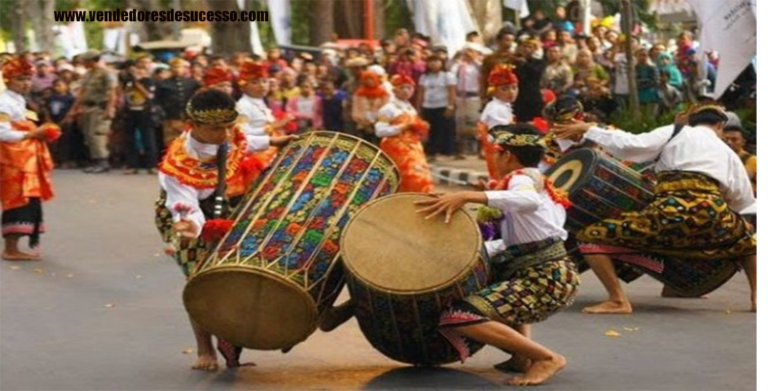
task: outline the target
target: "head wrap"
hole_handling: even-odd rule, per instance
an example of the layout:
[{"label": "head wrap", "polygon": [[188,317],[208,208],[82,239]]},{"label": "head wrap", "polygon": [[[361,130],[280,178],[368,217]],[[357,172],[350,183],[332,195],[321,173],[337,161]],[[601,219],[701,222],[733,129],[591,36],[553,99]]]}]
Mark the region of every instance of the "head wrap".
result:
[{"label": "head wrap", "polygon": [[391,82],[393,86],[397,87],[404,84],[407,85],[415,86],[415,81],[410,77],[406,75],[402,74],[398,74],[393,77]]},{"label": "head wrap", "polygon": [[518,80],[515,74],[510,67],[502,64],[497,64],[492,70],[489,75],[488,80],[488,87],[494,87],[512,84],[518,84]]},{"label": "head wrap", "polygon": [[2,64],[2,74],[4,82],[8,83],[12,79],[22,76],[34,76],[35,70],[31,63],[30,63],[20,56],[16,56],[9,59]]},{"label": "head wrap", "polygon": [[239,68],[239,84],[243,85],[244,84],[251,80],[263,78],[268,78],[268,68],[264,65],[260,63],[253,61],[248,60],[242,63]]},{"label": "head wrap", "polygon": [[227,69],[220,67],[211,67],[206,70],[203,76],[203,81],[206,86],[213,86],[225,82],[232,82],[232,75]]},{"label": "head wrap", "polygon": [[568,96],[563,96],[548,104],[543,111],[544,118],[551,122],[556,123],[565,122],[574,119],[581,119],[584,111],[582,104],[575,98]]}]

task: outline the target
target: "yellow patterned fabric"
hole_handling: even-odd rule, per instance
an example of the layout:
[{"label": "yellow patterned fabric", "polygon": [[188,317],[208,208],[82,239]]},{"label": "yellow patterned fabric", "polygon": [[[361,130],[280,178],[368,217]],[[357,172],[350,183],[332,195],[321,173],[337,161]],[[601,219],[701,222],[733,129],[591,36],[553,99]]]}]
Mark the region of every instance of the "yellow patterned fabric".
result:
[{"label": "yellow patterned fabric", "polygon": [[687,259],[700,259],[704,260],[731,259],[756,254],[757,243],[754,229],[741,216],[729,209],[720,192],[717,182],[701,174],[677,171],[658,173],[659,182],[656,187],[654,201],[642,210],[623,213],[619,218],[603,220],[583,228],[576,236],[579,241],[590,243],[624,247],[654,254]]}]

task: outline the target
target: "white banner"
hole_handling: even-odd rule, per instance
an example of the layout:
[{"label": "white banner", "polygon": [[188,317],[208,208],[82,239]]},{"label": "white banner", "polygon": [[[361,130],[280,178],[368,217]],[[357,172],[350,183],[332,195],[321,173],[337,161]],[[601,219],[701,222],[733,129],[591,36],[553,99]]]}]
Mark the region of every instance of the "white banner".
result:
[{"label": "white banner", "polygon": [[291,45],[291,24],[290,1],[288,0],[268,0],[268,5],[270,22],[278,45]]},{"label": "white banner", "polygon": [[530,15],[530,13],[527,0],[503,0],[503,4],[506,8],[515,9],[520,13],[520,18],[524,18]]},{"label": "white banner", "polygon": [[715,98],[719,98],[727,88],[750,63],[757,53],[756,48],[757,35],[756,24],[756,2],[749,0],[688,0],[696,13],[701,30],[700,35],[699,55],[702,61],[706,61],[705,51],[712,50],[718,52],[720,58],[718,68],[714,94]]},{"label": "white banner", "polygon": [[414,22],[416,31],[431,38],[432,45],[443,45],[447,47],[450,56],[462,48],[466,40],[466,34],[477,29],[471,17],[470,13],[464,0],[417,0],[412,3]]}]

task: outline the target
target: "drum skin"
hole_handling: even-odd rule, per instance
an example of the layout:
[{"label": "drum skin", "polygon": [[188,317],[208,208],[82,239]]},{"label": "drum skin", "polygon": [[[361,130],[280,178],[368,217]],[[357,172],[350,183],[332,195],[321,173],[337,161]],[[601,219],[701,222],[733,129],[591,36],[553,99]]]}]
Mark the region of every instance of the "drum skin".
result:
[{"label": "drum skin", "polygon": [[[438,327],[441,312],[453,302],[478,291],[486,286],[490,280],[490,268],[479,231],[471,216],[464,209],[455,213],[449,225],[440,217],[425,221],[423,214],[417,214],[414,202],[430,198],[426,195],[414,193],[401,193],[381,198],[365,206],[352,219],[343,233],[341,244],[348,285],[354,304],[356,317],[366,339],[379,351],[393,360],[421,366],[433,366],[458,361],[459,357],[450,344],[439,334]],[[481,344],[471,343],[472,353],[482,348]]]},{"label": "drum skin", "polygon": [[285,147],[270,169],[265,171],[233,214],[234,226],[204,262],[197,265],[184,290],[184,304],[192,319],[213,334],[245,348],[266,350],[288,348],[304,340],[316,329],[320,314],[331,305],[341,290],[344,275],[339,256],[340,235],[351,215],[369,201],[398,190],[399,174],[393,162],[378,148],[358,138],[334,132],[307,132],[298,140]]}]

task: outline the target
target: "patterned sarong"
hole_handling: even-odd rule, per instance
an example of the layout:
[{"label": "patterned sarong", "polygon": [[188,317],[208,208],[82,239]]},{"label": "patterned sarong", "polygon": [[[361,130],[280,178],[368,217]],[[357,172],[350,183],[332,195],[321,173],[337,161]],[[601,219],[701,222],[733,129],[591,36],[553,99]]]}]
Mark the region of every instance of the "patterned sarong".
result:
[{"label": "patterned sarong", "polygon": [[721,194],[716,181],[702,174],[677,171],[667,171],[658,174],[659,181],[656,187],[655,200],[642,210],[623,213],[619,218],[602,220],[583,228],[577,235],[578,241],[590,243],[581,247],[584,253],[604,253],[614,257],[623,254],[634,254],[640,252],[686,259],[703,260],[735,259],[756,253],[756,239],[753,227],[742,217],[730,209]]},{"label": "patterned sarong", "polygon": [[[492,258],[496,281],[486,288],[451,307],[441,315],[440,332],[456,348],[463,362],[468,356],[470,351],[464,338],[453,330],[452,327],[461,327],[493,320],[512,326],[541,322],[573,302],[580,282],[578,271],[575,265],[567,256],[562,240],[558,239],[549,239],[542,241],[513,246]],[[538,263],[530,265],[532,259],[539,259]]]}]

